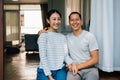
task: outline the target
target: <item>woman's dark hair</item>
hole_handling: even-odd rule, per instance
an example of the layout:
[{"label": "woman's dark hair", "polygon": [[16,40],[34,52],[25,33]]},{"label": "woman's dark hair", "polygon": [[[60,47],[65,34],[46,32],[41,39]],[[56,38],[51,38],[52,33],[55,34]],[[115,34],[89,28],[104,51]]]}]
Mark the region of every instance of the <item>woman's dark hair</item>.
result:
[{"label": "woman's dark hair", "polygon": [[72,14],[78,14],[80,19],[82,19],[81,14],[78,12],[71,12],[69,16],[69,21]]},{"label": "woman's dark hair", "polygon": [[57,10],[56,9],[52,9],[48,11],[46,19],[47,18],[48,20],[53,13],[58,13],[61,19],[62,17],[61,13]]}]

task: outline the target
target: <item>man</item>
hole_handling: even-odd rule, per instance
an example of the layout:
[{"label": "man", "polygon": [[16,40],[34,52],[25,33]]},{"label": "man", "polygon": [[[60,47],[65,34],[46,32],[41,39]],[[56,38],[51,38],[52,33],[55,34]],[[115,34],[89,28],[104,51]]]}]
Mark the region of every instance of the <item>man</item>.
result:
[{"label": "man", "polygon": [[76,67],[78,72],[75,72],[77,73],[73,75],[71,71],[71,66],[68,66],[69,70],[67,76],[67,80],[99,80],[98,71],[98,70],[95,66],[98,62],[99,61],[98,52],[98,47],[97,42],[94,36],[94,35],[89,32],[82,29],[82,26],[83,22],[81,16],[81,14],[77,12],[72,12],[69,16],[69,22],[71,29],[72,27],[73,32],[68,34],[67,37],[68,42],[68,46],[70,54],[70,56],[76,64]]}]

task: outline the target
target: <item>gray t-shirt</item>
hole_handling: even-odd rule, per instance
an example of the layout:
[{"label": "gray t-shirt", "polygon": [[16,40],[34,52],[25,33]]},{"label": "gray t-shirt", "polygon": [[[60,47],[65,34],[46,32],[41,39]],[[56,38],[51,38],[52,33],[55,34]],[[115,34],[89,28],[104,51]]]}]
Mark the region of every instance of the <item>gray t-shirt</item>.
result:
[{"label": "gray t-shirt", "polygon": [[82,35],[76,36],[78,37],[74,36],[74,34],[73,33],[69,33],[67,36],[68,46],[70,54],[70,56],[73,60],[75,63],[79,64],[84,62],[90,59],[91,58],[90,53],[92,51],[98,49],[98,46],[97,41],[94,35],[91,33],[87,31],[83,30],[81,34]]}]

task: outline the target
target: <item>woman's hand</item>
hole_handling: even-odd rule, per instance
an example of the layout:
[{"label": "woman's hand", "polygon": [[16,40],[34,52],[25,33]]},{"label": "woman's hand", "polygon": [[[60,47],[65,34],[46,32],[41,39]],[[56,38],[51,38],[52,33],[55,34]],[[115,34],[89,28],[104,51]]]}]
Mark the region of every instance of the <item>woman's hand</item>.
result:
[{"label": "woman's hand", "polygon": [[70,64],[66,66],[69,71],[72,71],[72,64]]},{"label": "woman's hand", "polygon": [[53,75],[48,75],[49,80],[56,80],[51,76]]}]

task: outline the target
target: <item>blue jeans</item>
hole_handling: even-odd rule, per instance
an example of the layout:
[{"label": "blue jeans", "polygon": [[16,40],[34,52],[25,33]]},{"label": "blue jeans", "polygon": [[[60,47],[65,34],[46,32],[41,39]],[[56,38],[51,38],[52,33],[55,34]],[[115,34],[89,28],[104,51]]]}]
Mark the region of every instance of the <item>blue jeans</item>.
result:
[{"label": "blue jeans", "polygon": [[[52,77],[56,80],[66,80],[67,73],[65,65],[62,69],[57,70],[53,70],[51,71],[52,75]],[[45,75],[43,69],[38,68],[37,71],[37,76],[36,80],[49,80],[48,76]]]}]

